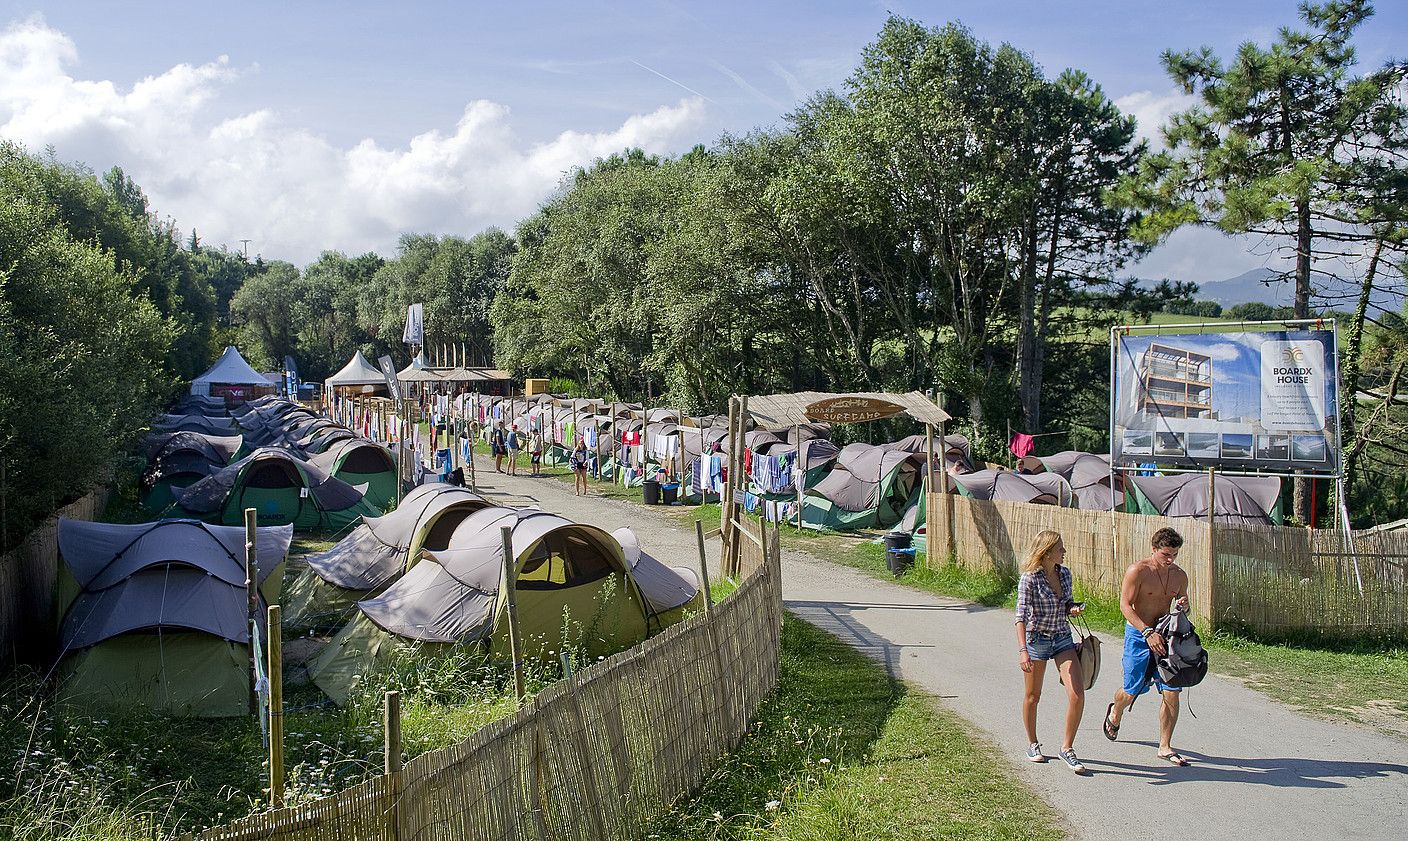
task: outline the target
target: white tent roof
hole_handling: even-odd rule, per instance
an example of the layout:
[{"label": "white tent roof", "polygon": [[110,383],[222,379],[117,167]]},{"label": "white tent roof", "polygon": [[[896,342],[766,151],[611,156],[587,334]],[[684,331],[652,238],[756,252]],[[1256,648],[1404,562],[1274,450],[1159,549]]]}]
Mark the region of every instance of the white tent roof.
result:
[{"label": "white tent roof", "polygon": [[269,382],[263,375],[253,369],[233,345],[227,347],[215,364],[192,382],[192,394],[208,394],[210,385],[253,385],[268,386]]},{"label": "white tent roof", "polygon": [[350,361],[339,371],[324,382],[329,385],[340,386],[371,385],[386,385],[386,379],[380,370],[369,362],[359,349]]}]

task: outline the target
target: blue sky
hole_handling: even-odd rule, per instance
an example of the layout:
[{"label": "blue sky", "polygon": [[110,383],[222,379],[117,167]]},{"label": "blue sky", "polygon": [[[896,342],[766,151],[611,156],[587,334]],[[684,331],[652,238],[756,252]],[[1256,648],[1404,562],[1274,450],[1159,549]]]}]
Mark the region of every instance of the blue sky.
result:
[{"label": "blue sky", "polygon": [[[550,194],[564,171],[629,143],[667,154],[730,133],[779,124],[786,111],[813,91],[841,84],[890,11],[934,25],[960,19],[985,41],[1010,43],[1030,53],[1053,75],[1069,65],[1084,69],[1141,121],[1145,132],[1183,101],[1158,67],[1160,50],[1208,45],[1225,55],[1246,39],[1265,41],[1296,18],[1293,2],[1182,3],[1114,2],[774,3],[242,3],[0,3],[0,135],[102,169],[119,163],[147,189],[157,209],[214,241],[234,245],[247,236],[263,255],[307,263],[321,248],[389,253],[402,230],[468,234],[490,224],[510,227]],[[1226,277],[1267,262],[1266,254],[1213,234],[1189,232],[1151,256],[1137,273],[1203,281]],[[1396,55],[1408,28],[1408,4],[1383,3],[1360,37],[1361,59],[1372,66]]]}]

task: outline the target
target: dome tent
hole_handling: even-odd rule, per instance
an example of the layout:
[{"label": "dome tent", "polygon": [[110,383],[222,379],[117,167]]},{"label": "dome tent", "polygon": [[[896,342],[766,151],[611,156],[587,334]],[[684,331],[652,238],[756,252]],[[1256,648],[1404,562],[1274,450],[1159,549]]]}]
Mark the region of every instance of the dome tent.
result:
[{"label": "dome tent", "polygon": [[1019,473],[1037,476],[1048,474],[1058,475],[1069,481],[1077,501],[1076,507],[1087,510],[1108,510],[1121,508],[1125,503],[1123,474],[1111,475],[1109,456],[1076,451],[1064,451],[1048,456],[1025,456],[1018,462]]},{"label": "dome tent", "polygon": [[971,473],[950,476],[953,491],[967,497],[982,500],[993,500],[1051,505],[1070,504],[1071,490],[1062,478],[1053,474],[1042,478],[1023,475],[1012,471],[995,469],[986,469]]},{"label": "dome tent", "polygon": [[[63,652],[58,668],[60,701],[85,706],[139,706],[170,714],[204,716],[243,715],[247,710],[249,625],[244,563],[244,528],[211,526],[194,520],[168,520],[132,525],[93,523],[63,519],[58,528],[61,567],[58,598]],[[262,607],[278,600],[283,564],[293,534],[290,526],[257,529],[256,566]]]},{"label": "dome tent", "polygon": [[448,548],[451,535],[464,519],[490,505],[484,498],[464,488],[441,483],[429,483],[411,490],[394,511],[382,517],[368,517],[345,538],[327,551],[306,557],[307,568],[291,583],[285,599],[285,620],[289,625],[324,624],[327,617],[342,618],[358,601],[381,592],[415,564],[423,550],[442,550]]},{"label": "dome tent", "polygon": [[396,463],[387,448],[366,438],[354,437],[337,440],[322,451],[309,457],[309,461],[332,476],[357,488],[364,488],[363,493],[367,503],[379,510],[385,510],[393,504],[396,494]]},{"label": "dome tent", "polygon": [[190,514],[209,521],[232,525],[242,524],[244,508],[256,508],[261,523],[293,525],[297,528],[339,530],[364,515],[375,516],[381,513],[367,502],[358,490],[285,450],[265,447],[177,493],[177,504]]},{"label": "dome tent", "polygon": [[[1185,473],[1163,476],[1128,476],[1129,488],[1125,498],[1127,509],[1139,513],[1178,517],[1207,518],[1210,508],[1208,475],[1203,473]],[[1281,481],[1278,477],[1230,476],[1218,474],[1213,481],[1212,513],[1215,521],[1232,524],[1280,524],[1283,518],[1280,505]]]},{"label": "dome tent", "polygon": [[804,494],[803,521],[828,529],[885,528],[899,523],[922,490],[921,482],[926,458],[923,454],[898,451],[856,442],[843,448],[837,458],[836,467]]},{"label": "dome tent", "polygon": [[359,612],[310,667],[310,677],[334,701],[345,704],[358,681],[385,668],[395,658],[416,652],[431,657],[447,654],[453,646],[473,645],[493,657],[506,657],[508,649],[501,526],[512,528],[511,546],[517,571],[516,603],[521,638],[528,658],[582,644],[590,654],[606,654],[626,648],[647,637],[651,623],[651,608],[632,576],[620,543],[604,530],[534,509],[487,508],[460,524],[448,550],[424,553],[420,562],[379,597],[358,603]]},{"label": "dome tent", "polygon": [[214,436],[191,432],[150,434],[146,443],[149,464],[141,479],[141,500],[143,507],[150,511],[164,510],[174,502],[173,487],[186,487],[226,466],[243,445],[240,436]]}]

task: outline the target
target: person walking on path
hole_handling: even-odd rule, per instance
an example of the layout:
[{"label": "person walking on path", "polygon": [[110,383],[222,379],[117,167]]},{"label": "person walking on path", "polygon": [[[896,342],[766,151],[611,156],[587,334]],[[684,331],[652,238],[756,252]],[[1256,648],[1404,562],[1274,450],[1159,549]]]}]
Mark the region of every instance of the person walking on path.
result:
[{"label": "person walking on path", "polygon": [[522,443],[521,436],[518,430],[517,423],[510,426],[506,440],[508,455],[508,474],[516,476],[517,472],[518,458]]},{"label": "person walking on path", "polygon": [[569,458],[569,466],[574,474],[574,495],[587,495],[587,479],[588,457],[586,446],[584,440],[578,439],[574,449]]},{"label": "person walking on path", "polygon": [[501,419],[494,428],[491,434],[491,448],[495,463],[496,472],[504,473],[503,464],[504,458],[507,453],[507,434]]},{"label": "person walking on path", "polygon": [[544,444],[544,439],[541,431],[534,429],[529,436],[528,447],[530,457],[531,475],[535,477],[540,475],[540,467],[542,459]]},{"label": "person walking on path", "polygon": [[1069,569],[1061,564],[1066,552],[1061,536],[1050,529],[1038,533],[1024,563],[1019,581],[1015,623],[1019,646],[1019,664],[1024,675],[1025,689],[1022,707],[1022,717],[1029,745],[1026,757],[1033,762],[1047,761],[1037,737],[1036,718],[1047,662],[1055,659],[1067,691],[1067,711],[1060,759],[1075,773],[1084,773],[1086,769],[1076,756],[1073,744],[1083,712],[1085,682],[1068,618],[1083,613],[1084,605],[1074,602],[1072,577]]},{"label": "person walking on path", "polygon": [[1151,682],[1160,691],[1162,700],[1159,715],[1160,735],[1157,757],[1176,766],[1186,766],[1189,762],[1172,748],[1171,740],[1180,712],[1180,690],[1166,685],[1160,680],[1153,659],[1167,655],[1167,642],[1153,628],[1169,611],[1172,602],[1181,609],[1187,609],[1188,574],[1175,563],[1184,539],[1174,529],[1165,527],[1156,531],[1151,538],[1152,551],[1150,556],[1130,566],[1123,577],[1119,606],[1127,621],[1122,661],[1123,681],[1107,711],[1102,726],[1103,734],[1112,741],[1117,740],[1123,715],[1137,697],[1148,690]]}]

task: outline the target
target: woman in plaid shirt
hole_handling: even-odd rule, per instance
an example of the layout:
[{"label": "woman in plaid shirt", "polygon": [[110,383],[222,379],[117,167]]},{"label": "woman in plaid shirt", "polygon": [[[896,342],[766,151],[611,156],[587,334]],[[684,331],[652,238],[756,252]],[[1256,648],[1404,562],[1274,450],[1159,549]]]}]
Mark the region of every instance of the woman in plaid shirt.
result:
[{"label": "woman in plaid shirt", "polygon": [[1022,716],[1029,744],[1027,758],[1034,762],[1046,762],[1036,732],[1036,714],[1048,660],[1054,659],[1065,683],[1068,699],[1063,746],[1059,756],[1076,774],[1086,771],[1073,750],[1073,743],[1084,709],[1084,679],[1067,617],[1081,614],[1085,606],[1074,601],[1071,572],[1061,563],[1066,553],[1060,534],[1046,529],[1037,535],[1029,555],[1022,565],[1015,619],[1019,648],[1019,660],[1025,682]]}]

